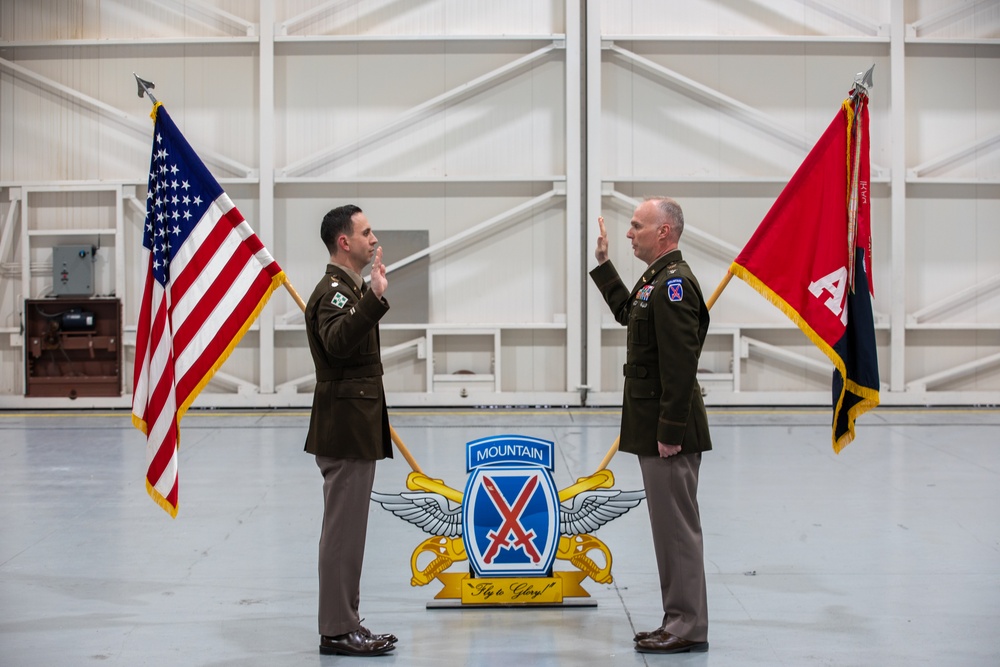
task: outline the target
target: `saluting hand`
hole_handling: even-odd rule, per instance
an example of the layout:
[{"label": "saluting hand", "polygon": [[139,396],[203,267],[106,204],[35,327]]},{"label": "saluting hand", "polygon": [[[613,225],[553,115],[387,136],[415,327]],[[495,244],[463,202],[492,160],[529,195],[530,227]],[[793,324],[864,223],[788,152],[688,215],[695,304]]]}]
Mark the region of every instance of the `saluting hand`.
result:
[{"label": "saluting hand", "polygon": [[602,264],[608,260],[608,239],[603,217],[598,217],[599,229],[599,234],[597,241],[595,252],[595,257],[599,265]]},{"label": "saluting hand", "polygon": [[372,265],[371,276],[371,288],[377,298],[381,298],[387,287],[386,269],[382,261],[382,248],[380,245],[376,250]]}]

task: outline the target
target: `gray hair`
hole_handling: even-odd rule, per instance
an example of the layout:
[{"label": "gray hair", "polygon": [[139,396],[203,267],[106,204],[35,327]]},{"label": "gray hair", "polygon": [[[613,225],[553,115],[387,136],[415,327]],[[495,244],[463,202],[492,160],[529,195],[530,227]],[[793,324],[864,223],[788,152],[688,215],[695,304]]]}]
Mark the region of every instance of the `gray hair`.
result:
[{"label": "gray hair", "polygon": [[654,201],[661,214],[665,217],[665,222],[669,222],[671,227],[671,234],[675,237],[675,241],[679,240],[684,228],[684,217],[682,209],[676,201],[668,197],[650,197],[645,201]]}]

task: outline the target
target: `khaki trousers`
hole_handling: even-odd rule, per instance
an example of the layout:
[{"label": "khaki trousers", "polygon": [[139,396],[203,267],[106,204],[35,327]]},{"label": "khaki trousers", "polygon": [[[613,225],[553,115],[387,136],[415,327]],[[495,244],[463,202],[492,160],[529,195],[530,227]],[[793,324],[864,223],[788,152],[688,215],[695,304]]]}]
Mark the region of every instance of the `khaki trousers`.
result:
[{"label": "khaki trousers", "polygon": [[316,462],[323,476],[324,514],[319,547],[318,571],[319,575],[319,634],[329,636],[335,636],[354,631],[360,626],[359,604],[360,600],[360,586],[370,500],[375,474],[375,461],[316,456]]},{"label": "khaki trousers", "polygon": [[670,457],[639,456],[659,576],[664,614],[662,626],[668,632],[689,641],[708,641],[708,617],[703,542],[697,493],[701,453],[691,454],[680,454]]}]

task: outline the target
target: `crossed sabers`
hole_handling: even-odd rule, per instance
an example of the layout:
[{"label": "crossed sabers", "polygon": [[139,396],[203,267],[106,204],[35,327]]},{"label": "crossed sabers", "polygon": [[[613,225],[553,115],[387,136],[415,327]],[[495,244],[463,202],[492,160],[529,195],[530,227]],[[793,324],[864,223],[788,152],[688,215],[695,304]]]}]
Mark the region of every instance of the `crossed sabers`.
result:
[{"label": "crossed sabers", "polygon": [[[500,548],[521,547],[534,563],[539,563],[541,557],[531,540],[536,537],[534,530],[525,531],[519,519],[538,482],[538,476],[530,477],[520,491],[512,507],[507,504],[506,500],[489,477],[483,476],[483,484],[503,518],[503,522],[496,532],[491,531],[487,535],[491,542],[483,557],[484,563],[492,563]],[[514,539],[510,541],[507,537],[509,533],[513,533]]]}]

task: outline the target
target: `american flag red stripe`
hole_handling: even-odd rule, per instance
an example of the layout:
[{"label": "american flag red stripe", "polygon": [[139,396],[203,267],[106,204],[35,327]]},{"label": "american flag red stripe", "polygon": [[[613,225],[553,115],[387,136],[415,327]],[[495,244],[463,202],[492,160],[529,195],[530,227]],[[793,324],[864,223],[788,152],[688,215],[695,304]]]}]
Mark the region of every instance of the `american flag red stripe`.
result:
[{"label": "american flag red stripe", "polygon": [[133,423],[147,435],[147,489],[153,499],[170,514],[176,517],[178,500],[178,461],[179,425],[184,413],[248,330],[274,290],[285,281],[285,275],[187,142],[159,103],[154,110],[155,128],[147,197],[147,214],[143,245],[147,273],[137,328],[135,368],[133,382]]}]

